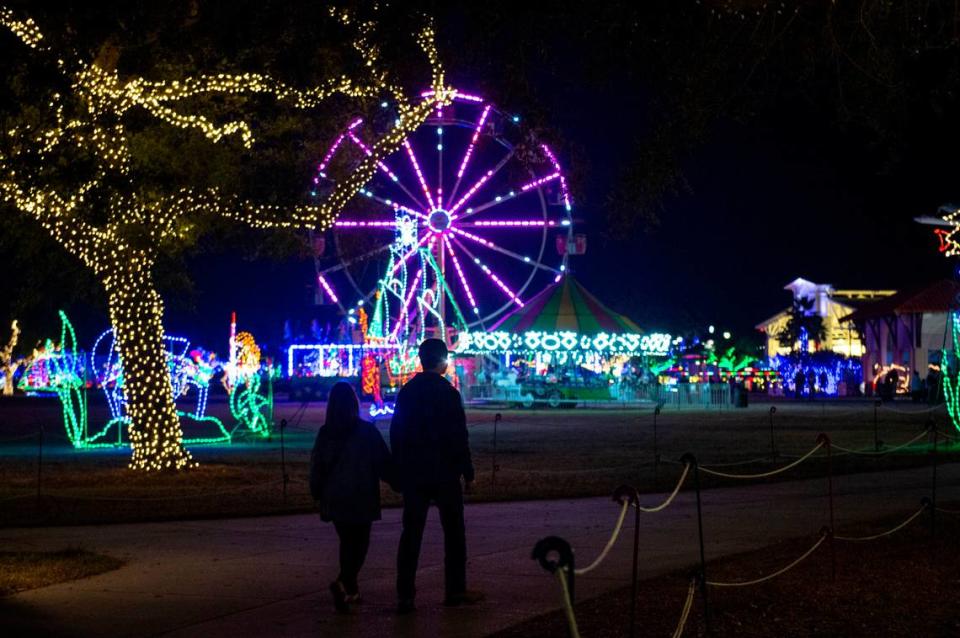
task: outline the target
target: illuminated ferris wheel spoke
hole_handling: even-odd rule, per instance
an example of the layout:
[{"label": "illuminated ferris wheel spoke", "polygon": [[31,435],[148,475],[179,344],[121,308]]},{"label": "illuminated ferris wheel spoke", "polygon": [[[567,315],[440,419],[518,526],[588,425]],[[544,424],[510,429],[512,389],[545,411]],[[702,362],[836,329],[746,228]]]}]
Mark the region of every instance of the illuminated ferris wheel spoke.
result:
[{"label": "illuminated ferris wheel spoke", "polygon": [[[399,177],[380,159],[378,166],[382,172],[386,173],[392,182],[396,184],[417,206],[424,207],[424,203],[419,200],[399,179]],[[352,130],[348,134],[349,137],[368,157],[373,155],[372,151]]]},{"label": "illuminated ferris wheel spoke", "polygon": [[418,179],[431,210],[437,208],[434,202],[433,197],[425,180],[423,173],[408,139],[404,139],[403,144],[408,157]]},{"label": "illuminated ferris wheel spoke", "polygon": [[340,228],[381,228],[394,229],[396,225],[396,220],[347,220],[338,218],[334,223],[334,226]]},{"label": "illuminated ferris wheel spoke", "polygon": [[362,261],[382,252],[385,252],[389,250],[389,245],[384,245],[362,254],[349,259],[344,260],[335,265],[326,268],[319,271],[319,274],[325,275],[337,272],[343,270],[347,267],[356,263]]},{"label": "illuminated ferris wheel spoke", "polygon": [[451,201],[454,199],[459,189],[462,179],[479,138],[481,132],[491,109],[491,105],[486,105],[481,115],[475,128],[474,133],[467,147],[457,173],[457,179],[451,192],[450,197]]},{"label": "illuminated ferris wheel spoke", "polygon": [[429,240],[434,236],[428,234],[419,240],[417,244],[396,263],[390,273],[391,278],[413,255],[418,254],[420,248]]},{"label": "illuminated ferris wheel spoke", "polygon": [[558,171],[557,171],[548,175],[535,179],[520,187],[521,192],[526,192],[533,189],[560,178],[562,174]]},{"label": "illuminated ferris wheel spoke", "polygon": [[394,212],[398,210],[405,212],[426,221],[429,217],[421,212],[409,207],[400,204],[392,200],[381,197],[368,190],[364,190],[363,193],[370,199],[387,207]]},{"label": "illuminated ferris wheel spoke", "polygon": [[541,263],[535,262],[530,258],[500,246],[489,240],[455,227],[450,229],[458,235],[471,240],[489,249],[522,262],[528,265],[533,265],[537,268],[553,273],[560,273],[561,271],[557,269]]},{"label": "illuminated ferris wheel spoke", "polygon": [[469,201],[481,187],[485,183],[498,174],[499,172],[515,154],[515,149],[511,149],[503,159],[491,169],[486,172],[467,192],[459,201],[448,210],[452,219],[456,219],[465,215],[455,215],[456,211]]},{"label": "illuminated ferris wheel spoke", "polygon": [[471,228],[501,228],[505,227],[516,228],[531,228],[540,229],[544,227],[554,227],[563,225],[553,220],[533,219],[512,219],[508,220],[489,220],[466,222],[458,222],[457,226],[461,228],[466,227]]},{"label": "illuminated ferris wheel spoke", "polygon": [[462,287],[469,301],[474,314],[479,314],[479,308],[462,268],[460,262],[448,235],[444,235],[443,239],[456,271]]},{"label": "illuminated ferris wheel spoke", "polygon": [[502,280],[471,251],[459,239],[455,238],[453,240],[474,262],[509,299],[520,307],[525,306],[522,301]]}]

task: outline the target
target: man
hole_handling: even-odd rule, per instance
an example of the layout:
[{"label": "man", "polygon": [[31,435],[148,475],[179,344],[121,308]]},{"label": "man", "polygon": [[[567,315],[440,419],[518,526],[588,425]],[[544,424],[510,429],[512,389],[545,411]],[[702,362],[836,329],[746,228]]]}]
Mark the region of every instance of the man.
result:
[{"label": "man", "polygon": [[448,351],[444,342],[438,339],[427,339],[419,346],[419,356],[423,371],[412,378],[398,393],[390,431],[390,440],[400,489],[404,499],[403,524],[397,562],[398,613],[404,614],[414,611],[416,573],[427,514],[431,503],[437,504],[444,533],[445,563],[445,606],[456,606],[481,602],[483,594],[466,590],[466,547],[463,511],[463,492],[471,493],[474,476],[464,410],[459,392],[442,375],[446,372]]}]

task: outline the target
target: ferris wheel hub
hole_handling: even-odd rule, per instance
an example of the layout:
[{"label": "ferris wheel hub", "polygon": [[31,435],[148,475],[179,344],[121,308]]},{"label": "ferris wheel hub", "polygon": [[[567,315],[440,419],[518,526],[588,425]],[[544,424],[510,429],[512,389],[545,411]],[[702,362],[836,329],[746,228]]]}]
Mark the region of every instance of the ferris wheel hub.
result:
[{"label": "ferris wheel hub", "polygon": [[450,228],[451,224],[451,216],[449,212],[443,209],[437,208],[430,212],[428,219],[428,225],[431,230],[440,233]]}]

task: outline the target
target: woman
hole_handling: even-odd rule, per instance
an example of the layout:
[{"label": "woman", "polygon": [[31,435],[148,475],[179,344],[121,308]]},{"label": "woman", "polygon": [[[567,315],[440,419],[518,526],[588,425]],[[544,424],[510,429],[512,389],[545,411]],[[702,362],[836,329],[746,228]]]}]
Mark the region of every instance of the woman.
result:
[{"label": "woman", "polygon": [[389,481],[391,472],[390,454],[382,436],[373,424],[359,419],[359,399],[352,386],[345,382],[338,382],[331,389],[328,399],[325,424],[319,430],[311,455],[310,486],[312,497],[318,502],[322,521],[333,522],[340,542],[339,554],[340,574],[330,586],[337,612],[347,612],[351,603],[361,602],[357,578],[368,551],[372,521],[380,520],[380,480]]}]

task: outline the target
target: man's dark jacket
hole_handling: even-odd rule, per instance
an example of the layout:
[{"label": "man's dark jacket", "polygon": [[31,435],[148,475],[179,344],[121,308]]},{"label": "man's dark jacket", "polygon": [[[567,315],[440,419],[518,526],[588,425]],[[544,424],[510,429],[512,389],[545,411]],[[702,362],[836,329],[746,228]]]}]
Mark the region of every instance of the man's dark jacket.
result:
[{"label": "man's dark jacket", "polygon": [[465,414],[459,392],[442,376],[434,372],[420,372],[403,386],[397,396],[390,432],[390,442],[400,490],[458,482],[462,476],[467,481],[474,480],[474,471],[469,448]]},{"label": "man's dark jacket", "polygon": [[354,426],[338,432],[326,426],[320,428],[311,454],[310,483],[311,494],[319,506],[322,520],[340,523],[366,523],[381,519],[380,481],[393,482],[391,456],[381,434],[374,425],[359,419]]}]

